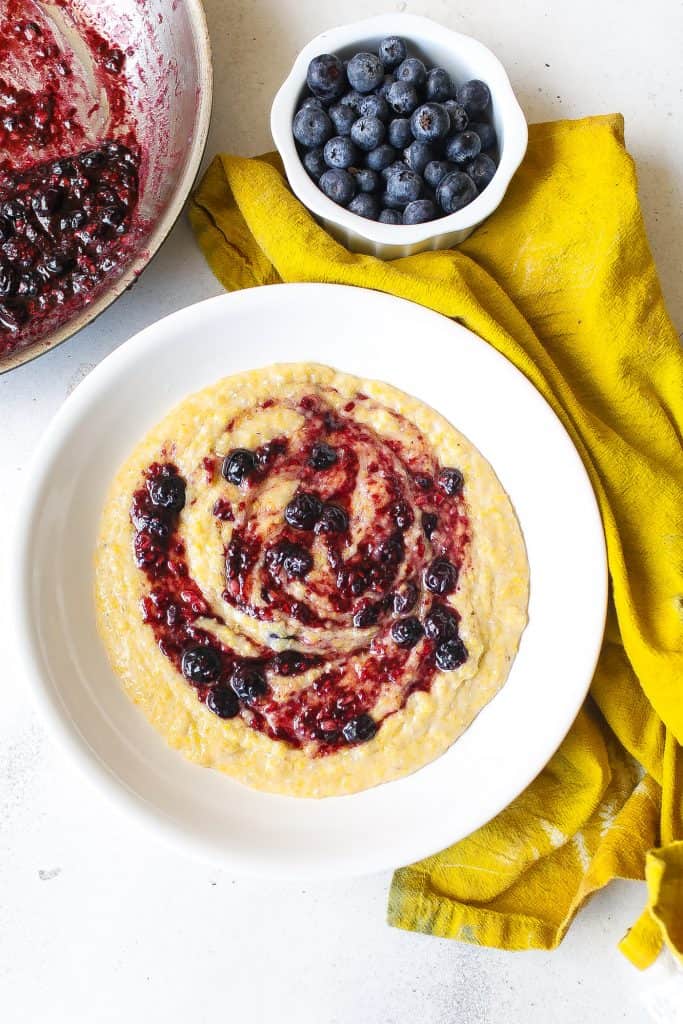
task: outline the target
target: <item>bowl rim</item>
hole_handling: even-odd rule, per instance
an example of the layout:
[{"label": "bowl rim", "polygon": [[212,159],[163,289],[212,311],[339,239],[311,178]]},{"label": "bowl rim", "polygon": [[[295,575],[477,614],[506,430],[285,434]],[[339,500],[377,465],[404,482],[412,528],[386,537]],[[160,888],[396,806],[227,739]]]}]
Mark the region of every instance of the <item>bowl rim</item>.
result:
[{"label": "bowl rim", "polygon": [[153,259],[177,222],[199,172],[207,144],[213,101],[213,57],[205,11],[201,0],[185,0],[189,22],[194,30],[198,68],[197,113],[186,166],[167,208],[145,240],[145,245],[137,250],[120,275],[93,302],[82,307],[70,318],[49,334],[37,338],[28,345],[0,357],[0,375],[30,362],[57,347],[77,334],[95,320],[129,288],[133,286]]},{"label": "bowl rim", "polygon": [[[527,122],[502,63],[491,50],[475,38],[455,31],[427,17],[405,13],[390,13],[376,16],[329,29],[317,35],[299,52],[288,75],[275,96],[271,109],[271,132],[293,191],[313,214],[378,245],[395,246],[412,246],[441,235],[472,230],[497,208],[525,154],[528,140]],[[489,69],[488,73],[495,79],[495,100],[506,128],[505,146],[495,175],[490,184],[469,205],[454,213],[420,225],[390,225],[361,218],[330,200],[310,179],[300,159],[291,130],[291,122],[306,76],[306,68],[313,57],[323,52],[333,52],[376,34],[399,34],[425,46],[437,38],[442,46],[446,41],[455,50],[468,52]]]}]

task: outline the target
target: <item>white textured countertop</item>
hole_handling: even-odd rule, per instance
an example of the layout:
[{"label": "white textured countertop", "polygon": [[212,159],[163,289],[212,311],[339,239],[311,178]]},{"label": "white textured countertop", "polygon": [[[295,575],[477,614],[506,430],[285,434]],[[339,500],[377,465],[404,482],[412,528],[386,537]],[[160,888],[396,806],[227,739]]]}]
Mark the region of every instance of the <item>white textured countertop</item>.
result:
[{"label": "white textured countertop", "polygon": [[[596,897],[580,915],[561,948],[553,953],[504,954],[389,929],[383,922],[389,874],[346,883],[286,885],[241,881],[223,870],[196,864],[161,846],[106,805],[51,744],[23,690],[22,674],[14,667],[11,636],[4,632],[2,647],[3,714],[0,719],[0,1016],[5,1024],[63,1024],[153,1021],[179,1022],[290,1020],[305,1024],[565,1024],[576,1021],[635,1024],[648,1019],[640,997],[663,973],[641,976],[615,951],[615,944],[640,911],[644,893],[639,885],[616,884]],[[271,98],[300,45],[327,26],[392,9],[423,13],[481,39],[502,58],[530,122],[621,110],[626,118],[627,143],[637,162],[645,220],[671,314],[683,326],[682,230],[683,8],[679,0],[548,3],[543,0],[430,0],[394,3],[364,0],[206,0],[215,58],[216,94],[208,155],[222,149],[248,154],[269,149],[268,114]],[[35,443],[66,396],[100,359],[136,331],[174,309],[217,293],[220,287],[204,265],[183,218],[137,286],[89,328],[57,350],[0,379],[0,564],[4,564],[13,499]],[[661,1021],[678,1021],[672,1009]],[[2,605],[12,598],[0,587]]]}]

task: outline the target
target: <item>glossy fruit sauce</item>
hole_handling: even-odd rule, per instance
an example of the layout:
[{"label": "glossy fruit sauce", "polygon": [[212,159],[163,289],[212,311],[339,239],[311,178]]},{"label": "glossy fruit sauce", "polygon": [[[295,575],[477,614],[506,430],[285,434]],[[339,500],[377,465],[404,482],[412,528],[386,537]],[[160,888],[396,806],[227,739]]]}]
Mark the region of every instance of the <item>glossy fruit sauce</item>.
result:
[{"label": "glossy fruit sauce", "polygon": [[[185,483],[172,462],[150,464],[129,510],[134,530],[134,558],[149,582],[140,609],[161,650],[210,708],[226,718],[238,714],[253,728],[317,757],[372,737],[385,717],[400,709],[414,690],[428,690],[438,671],[458,668],[468,657],[458,633],[458,615],[447,603],[468,555],[469,531],[463,479],[457,468],[438,466],[426,441],[411,424],[411,446],[386,438],[347,413],[367,398],[361,393],[339,413],[317,395],[305,396],[296,406],[304,425],[292,437],[278,437],[254,451],[234,450],[223,457],[211,452],[204,458],[199,484],[220,482],[226,491],[212,506],[217,545],[225,560],[224,601],[238,610],[238,620],[268,622],[273,648],[261,643],[255,657],[243,658],[212,635],[210,624],[223,622],[222,609],[212,608],[189,572],[182,530]],[[281,511],[263,518],[264,494],[284,481],[292,497]],[[283,697],[277,676],[293,682]]]},{"label": "glossy fruit sauce", "polygon": [[[134,132],[125,75],[126,55],[90,28],[82,29],[81,38],[88,50],[88,70],[38,4],[28,0],[0,0],[0,357],[58,325],[93,296],[106,278],[117,271],[128,255],[135,230],[134,215],[138,194],[139,147]],[[65,0],[53,6],[68,8]]]}]

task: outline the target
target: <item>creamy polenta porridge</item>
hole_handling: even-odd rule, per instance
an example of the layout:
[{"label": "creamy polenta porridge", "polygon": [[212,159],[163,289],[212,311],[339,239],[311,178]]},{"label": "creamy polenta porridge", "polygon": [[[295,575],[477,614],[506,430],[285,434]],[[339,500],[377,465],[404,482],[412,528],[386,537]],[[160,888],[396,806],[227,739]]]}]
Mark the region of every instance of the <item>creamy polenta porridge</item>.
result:
[{"label": "creamy polenta porridge", "polygon": [[216,768],[257,789],[306,797],[321,797],[355,792],[412,772],[443,753],[505,682],[527,619],[528,568],[523,539],[512,506],[490,466],[466,438],[430,407],[386,384],[360,379],[316,364],[283,364],[226,378],[181,402],[139,445],[116,476],[106,502],[96,558],[96,602],[99,627],[112,664],[129,695],[167,742],[195,762]]}]

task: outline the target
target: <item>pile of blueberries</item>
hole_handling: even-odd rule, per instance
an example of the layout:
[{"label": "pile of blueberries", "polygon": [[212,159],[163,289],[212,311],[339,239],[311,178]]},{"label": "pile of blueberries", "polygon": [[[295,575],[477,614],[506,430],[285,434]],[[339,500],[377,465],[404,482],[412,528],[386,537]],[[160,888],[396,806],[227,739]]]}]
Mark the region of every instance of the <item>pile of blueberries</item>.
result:
[{"label": "pile of blueberries", "polygon": [[420,59],[408,56],[406,43],[395,35],[380,42],[377,53],[358,52],[347,62],[332,54],[317,55],[308,65],[307,82],[309,92],[294,117],[292,130],[306,171],[327,197],[361,217],[391,224],[420,224],[457,211],[470,203],[490,183],[496,171],[496,133],[489,120],[491,99],[487,84],[476,79],[457,86],[444,67],[427,68]]}]

